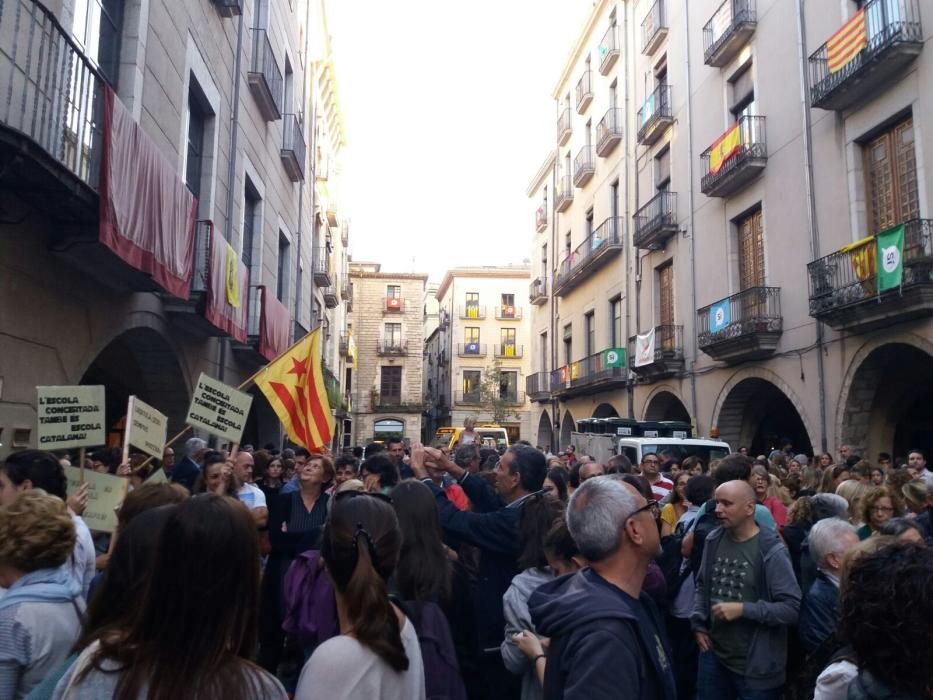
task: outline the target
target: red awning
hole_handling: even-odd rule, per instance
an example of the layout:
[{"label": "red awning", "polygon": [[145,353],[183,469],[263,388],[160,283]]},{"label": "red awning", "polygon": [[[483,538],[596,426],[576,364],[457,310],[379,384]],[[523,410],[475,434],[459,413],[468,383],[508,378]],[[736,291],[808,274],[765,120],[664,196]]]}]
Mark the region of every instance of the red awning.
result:
[{"label": "red awning", "polygon": [[[208,265],[207,294],[204,317],[216,327],[224,331],[237,341],[246,343],[247,333],[249,274],[247,268],[223,237],[211,226]],[[228,280],[228,274],[235,274],[235,280]],[[231,301],[237,302],[238,306],[234,306]]]},{"label": "red awning", "polygon": [[100,241],[129,265],[147,274],[166,291],[179,298],[188,300],[193,267],[197,201],[152,140],[135,121],[109,86],[105,86],[101,169],[100,176]]},{"label": "red awning", "polygon": [[265,358],[271,361],[285,351],[289,345],[289,335],[290,315],[287,307],[283,304],[264,286],[260,286],[260,328],[258,350]]}]

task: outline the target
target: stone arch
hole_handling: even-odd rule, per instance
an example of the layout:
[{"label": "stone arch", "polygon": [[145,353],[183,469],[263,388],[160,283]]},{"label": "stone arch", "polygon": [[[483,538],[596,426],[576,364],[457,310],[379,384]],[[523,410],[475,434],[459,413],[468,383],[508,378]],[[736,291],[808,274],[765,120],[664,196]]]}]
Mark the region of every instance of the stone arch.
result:
[{"label": "stone arch", "polygon": [[691,417],[688,409],[678,395],[672,389],[661,387],[653,392],[646,401],[643,420],[650,421],[678,421],[691,423]]},{"label": "stone arch", "polygon": [[86,366],[78,383],[88,385],[104,385],[106,389],[106,422],[112,433],[122,432],[122,420],[125,416],[129,395],[135,395],[167,416],[169,438],[183,428],[190,401],[189,383],[177,353],[167,337],[151,326],[132,327],[118,334],[107,343]]},{"label": "stone arch", "polygon": [[558,449],[562,449],[571,443],[571,433],[576,430],[576,423],[570,411],[565,409],[561,423],[560,438]]},{"label": "stone arch", "polygon": [[749,368],[736,373],[726,384],[718,397],[713,416],[713,425],[718,428],[720,437],[736,451],[743,446],[748,448],[751,455],[767,454],[773,449],[781,447],[777,443],[784,438],[790,438],[795,451],[812,454],[813,450],[812,432],[802,403],[786,383],[770,371],[762,368]]},{"label": "stone arch", "polygon": [[896,457],[906,457],[910,447],[933,450],[933,438],[928,427],[933,423],[933,343],[913,334],[882,335],[868,341],[854,354],[842,385],[836,418],[836,434],[839,444],[849,444],[854,452],[872,459],[880,452],[888,452]]},{"label": "stone arch", "polygon": [[619,417],[619,414],[615,407],[608,403],[602,403],[597,406],[592,415],[595,418],[602,418]]},{"label": "stone arch", "polygon": [[553,427],[549,413],[547,409],[542,411],[539,419],[537,433],[537,445],[548,451],[553,449],[552,443],[553,437]]}]

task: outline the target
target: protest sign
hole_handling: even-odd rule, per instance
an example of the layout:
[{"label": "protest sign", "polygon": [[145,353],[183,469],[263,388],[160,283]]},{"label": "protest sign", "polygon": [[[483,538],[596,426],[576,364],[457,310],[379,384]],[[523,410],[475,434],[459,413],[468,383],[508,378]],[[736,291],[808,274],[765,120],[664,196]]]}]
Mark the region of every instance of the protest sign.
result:
[{"label": "protest sign", "polygon": [[105,391],[103,386],[37,386],[38,445],[41,449],[50,450],[104,445],[106,440],[105,431]]},{"label": "protest sign", "polygon": [[167,420],[164,415],[135,396],[130,396],[127,412],[127,422],[124,449],[123,461],[127,462],[130,444],[157,459],[161,459],[166,438],[167,428]]},{"label": "protest sign", "polygon": [[157,484],[169,482],[169,479],[165,472],[161,467],[157,469],[146,479],[145,484]]},{"label": "protest sign", "polygon": [[202,373],[199,378],[193,395],[186,422],[193,427],[201,429],[211,434],[227,440],[235,445],[240,442],[253,397],[224,384]]},{"label": "protest sign", "polygon": [[[113,532],[116,526],[117,518],[116,511],[123,502],[129,483],[128,479],[105,473],[100,473],[89,470],[85,470],[83,480],[87,485],[87,505],[82,515],[88,527],[92,530],[104,532]],[[82,478],[80,469],[76,467],[64,467],[67,480],[67,496],[73,495],[81,485]]]}]

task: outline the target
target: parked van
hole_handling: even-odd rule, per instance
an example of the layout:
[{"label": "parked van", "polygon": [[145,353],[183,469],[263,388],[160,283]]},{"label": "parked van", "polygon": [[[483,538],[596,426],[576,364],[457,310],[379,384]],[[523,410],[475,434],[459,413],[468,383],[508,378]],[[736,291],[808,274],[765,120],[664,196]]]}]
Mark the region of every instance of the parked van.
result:
[{"label": "parked van", "polygon": [[[484,424],[473,427],[479,438],[480,447],[503,448],[507,449],[510,445],[506,428],[493,424]],[[457,447],[464,427],[442,427],[437,430],[430,446],[435,447],[446,447],[452,451]]]}]

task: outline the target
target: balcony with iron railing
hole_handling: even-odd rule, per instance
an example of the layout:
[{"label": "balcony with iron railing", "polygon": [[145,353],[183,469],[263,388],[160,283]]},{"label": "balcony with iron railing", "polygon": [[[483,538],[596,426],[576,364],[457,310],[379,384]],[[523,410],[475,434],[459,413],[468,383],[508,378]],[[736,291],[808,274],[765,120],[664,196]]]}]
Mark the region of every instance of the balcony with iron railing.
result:
[{"label": "balcony with iron railing", "polygon": [[329,192],[324,204],[325,216],[330,227],[337,227],[340,223],[338,214],[339,206],[338,198],[333,192]]},{"label": "balcony with iron railing", "polygon": [[574,177],[573,181],[575,186],[581,188],[585,186],[593,177],[595,173],[595,163],[594,150],[591,145],[584,145],[578,152],[574,160]]},{"label": "balcony with iron railing", "polygon": [[529,289],[529,302],[533,305],[541,305],[547,302],[548,295],[547,292],[547,281],[546,277],[539,277],[531,282]]},{"label": "balcony with iron railing", "polygon": [[331,265],[331,249],[325,246],[318,246],[313,249],[312,262],[312,272],[314,284],[320,287],[328,287],[332,285],[333,279]]},{"label": "balcony with iron railing", "polygon": [[370,397],[372,410],[373,412],[382,413],[421,413],[425,408],[426,404],[422,401],[405,401],[400,394],[385,394],[378,392],[373,392]]},{"label": "balcony with iron railing", "polygon": [[210,220],[197,221],[193,270],[189,295],[186,300],[167,294],[163,296],[163,308],[171,317],[174,324],[193,336],[198,338],[230,336],[244,343],[247,334],[248,282],[249,276],[245,265],[237,258],[235,268],[236,280],[228,284],[228,245]]},{"label": "balcony with iron railing", "polygon": [[715,67],[723,67],[735,58],[754,33],[757,25],[756,0],[724,0],[720,6],[703,28],[704,54],[704,64]]},{"label": "balcony with iron railing", "polygon": [[401,297],[387,297],[385,298],[384,315],[395,315],[404,313],[407,307],[406,300]]},{"label": "balcony with iron railing", "polygon": [[263,117],[267,121],[274,121],[280,119],[282,115],[282,105],[284,94],[284,85],[283,74],[276,61],[275,53],[266,29],[260,28],[251,28],[253,44],[251,64],[247,75],[249,87],[258,104]]},{"label": "balcony with iron railing", "polygon": [[671,86],[663,82],[649,95],[637,113],[637,121],[639,126],[637,134],[638,143],[642,145],[653,145],[673,123],[671,99]]},{"label": "balcony with iron railing", "polygon": [[457,344],[457,351],[458,357],[485,357],[487,353],[486,345],[477,342],[475,343],[463,343]]},{"label": "balcony with iron railing", "polygon": [[283,116],[283,144],[280,154],[286,171],[291,181],[295,182],[304,181],[306,147],[302,121],[299,115],[288,113]]},{"label": "balcony with iron railing", "polygon": [[505,343],[503,344],[496,344],[494,347],[494,357],[500,359],[521,359],[523,356],[523,346],[515,343]]},{"label": "balcony with iron railing", "polygon": [[618,108],[610,108],[604,115],[598,123],[596,129],[596,152],[598,156],[605,157],[612,153],[612,152],[621,140],[623,135],[623,119],[622,110]]},{"label": "balcony with iron railing", "polygon": [[487,405],[497,402],[501,402],[511,406],[519,406],[523,404],[525,400],[525,393],[516,388],[502,392],[498,397],[492,396],[485,396],[480,390],[466,391],[458,391],[455,395],[455,402],[460,405],[479,406]]},{"label": "balcony with iron railing", "polygon": [[561,177],[558,183],[559,188],[555,195],[555,210],[559,213],[566,211],[573,202],[574,194],[574,188],[571,179],[571,175],[568,173]]},{"label": "balcony with iron railing", "polygon": [[576,110],[578,114],[583,115],[593,99],[592,71],[587,68],[576,85],[575,91],[576,103]]},{"label": "balcony with iron railing", "polygon": [[350,360],[351,341],[352,335],[342,331],[339,338],[339,351],[341,355]]},{"label": "balcony with iron railing", "polygon": [[229,18],[242,14],[242,0],[214,0],[214,4],[218,12],[222,17]]},{"label": "balcony with iron railing", "polygon": [[630,337],[629,342],[629,357],[631,370],[643,380],[650,382],[682,372],[684,367],[683,325],[657,325],[654,330],[653,352],[648,348],[640,346],[636,337]]},{"label": "balcony with iron railing", "polygon": [[508,305],[501,305],[501,304],[495,307],[495,317],[497,320],[504,321],[521,320],[523,316],[523,311],[520,306]]},{"label": "balcony with iron railing", "polygon": [[486,306],[477,304],[469,304],[469,303],[459,307],[459,318],[467,320],[482,320],[486,318]]},{"label": "balcony with iron railing", "polygon": [[548,225],[547,208],[545,203],[537,208],[535,215],[535,222],[536,232],[540,233],[545,231]]},{"label": "balcony with iron railing", "polygon": [[650,200],[635,213],[634,217],[635,229],[633,239],[633,245],[637,248],[652,250],[663,249],[667,240],[678,232],[677,203],[677,193],[662,191]]},{"label": "balcony with iron railing", "polygon": [[408,343],[407,339],[389,338],[384,338],[377,341],[377,354],[380,356],[404,356],[408,354]]},{"label": "balcony with iron railing", "polygon": [[668,32],[668,28],[665,7],[666,3],[665,0],[656,0],[649,10],[642,22],[641,26],[642,34],[642,54],[651,56],[654,53],[667,36]]},{"label": "balcony with iron railing", "polygon": [[289,309],[262,285],[249,286],[248,294],[247,333],[246,342],[242,343],[234,341],[230,346],[239,359],[250,365],[259,365],[271,361],[283,353],[288,347],[293,326]]},{"label": "balcony with iron railing", "polygon": [[564,399],[574,396],[600,392],[624,387],[627,383],[626,354],[625,349],[612,348],[595,353],[550,372],[550,389],[551,393]]},{"label": "balcony with iron railing", "polygon": [[782,317],[780,305],[780,287],[752,287],[702,308],[697,313],[698,348],[714,360],[733,363],[766,358],[775,352],[782,333]]},{"label": "balcony with iron railing", "polygon": [[321,288],[323,298],[326,308],[331,309],[336,308],[339,304],[339,300],[337,292],[337,287],[333,284]]},{"label": "balcony with iron railing", "polygon": [[918,0],[868,0],[857,13],[809,58],[810,80],[810,102],[812,107],[828,110],[843,110],[876,96],[904,75],[906,66],[913,61],[922,49],[924,41]]},{"label": "balcony with iron railing", "polygon": [[557,121],[557,136],[558,146],[564,146],[571,136],[572,128],[571,111],[569,107],[566,107],[561,113]]},{"label": "balcony with iron railing", "polygon": [[599,71],[603,76],[608,75],[618,59],[620,55],[619,31],[617,25],[611,25],[604,34],[599,45],[598,50],[600,62]]},{"label": "balcony with iron railing", "polygon": [[347,311],[352,311],[353,305],[353,284],[347,280],[345,278],[341,285],[341,298],[346,305]]},{"label": "balcony with iron railing", "polygon": [[525,392],[530,401],[540,402],[549,401],[551,397],[551,393],[550,389],[551,383],[550,372],[537,372],[530,375],[526,376],[526,385]]},{"label": "balcony with iron railing", "polygon": [[836,329],[862,332],[893,323],[933,315],[933,219],[914,219],[904,223],[904,240],[902,254],[890,258],[901,257],[903,273],[900,286],[879,292],[877,238],[873,236],[852,244],[808,264],[810,315]]},{"label": "balcony with iron railing", "polygon": [[701,192],[710,197],[726,197],[734,194],[759,175],[767,163],[766,121],[764,116],[746,116],[742,117],[711,146],[702,155]]},{"label": "balcony with iron railing", "polygon": [[623,251],[624,247],[623,228],[624,220],[619,217],[612,217],[605,220],[579,245],[566,257],[562,260],[558,267],[553,285],[554,296],[565,296],[610,260]]}]

